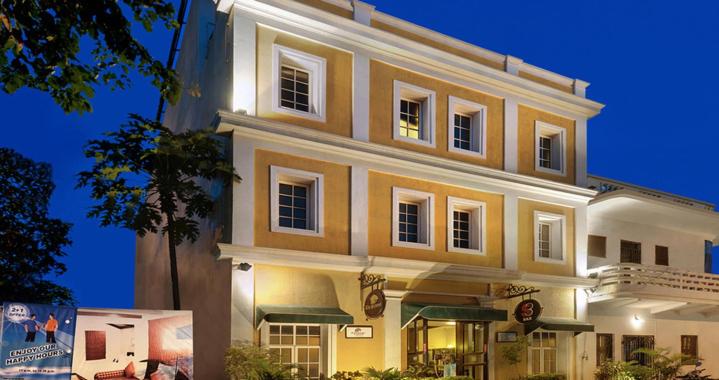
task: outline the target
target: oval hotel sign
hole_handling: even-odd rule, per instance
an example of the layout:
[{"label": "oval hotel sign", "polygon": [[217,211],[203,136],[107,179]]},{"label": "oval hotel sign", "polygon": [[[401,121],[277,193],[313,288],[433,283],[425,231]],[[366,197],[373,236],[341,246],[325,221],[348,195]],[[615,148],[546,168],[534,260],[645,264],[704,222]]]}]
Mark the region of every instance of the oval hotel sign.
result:
[{"label": "oval hotel sign", "polygon": [[381,289],[374,289],[366,296],[364,303],[364,312],[367,318],[372,319],[376,319],[382,317],[386,306],[386,299],[384,294]]},{"label": "oval hotel sign", "polygon": [[539,302],[533,299],[528,299],[520,302],[516,307],[514,311],[514,316],[517,321],[521,323],[528,323],[536,321],[542,312],[542,308]]}]

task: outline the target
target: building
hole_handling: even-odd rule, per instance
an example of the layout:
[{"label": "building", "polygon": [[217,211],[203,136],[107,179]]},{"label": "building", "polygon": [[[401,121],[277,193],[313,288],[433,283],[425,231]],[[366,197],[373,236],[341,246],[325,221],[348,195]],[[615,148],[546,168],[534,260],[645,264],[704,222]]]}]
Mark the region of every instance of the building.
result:
[{"label": "building", "polygon": [[589,205],[588,252],[589,276],[599,280],[598,286],[589,292],[589,307],[590,321],[595,327],[596,334],[588,334],[587,347],[596,347],[596,355],[590,355],[588,367],[594,368],[595,364],[607,359],[644,361],[645,357],[631,353],[637,348],[668,348],[673,352],[701,358],[708,373],[716,377],[719,372],[719,354],[715,348],[719,334],[719,276],[711,273],[711,250],[719,235],[719,217],[712,204],[603,178],[589,177],[590,185],[600,193]]},{"label": "building", "polygon": [[[611,203],[609,194],[591,189],[586,167],[587,122],[604,107],[586,97],[587,82],[558,75],[506,55],[498,54],[392,17],[361,1],[335,0],[193,0],[177,66],[187,88],[199,90],[200,96],[186,96],[166,113],[165,123],[178,130],[211,126],[230,141],[228,150],[242,180],[228,188],[216,217],[206,222],[199,242],[179,249],[180,284],[183,307],[194,311],[195,372],[200,379],[223,378],[222,352],[232,343],[247,342],[269,346],[286,362],[298,363],[308,378],[327,377],[338,371],[408,366],[419,361],[443,373],[498,380],[529,373],[563,373],[570,379],[586,378],[594,367],[594,325],[607,326],[605,316],[589,317],[589,307],[602,304],[596,289],[604,275],[596,266],[618,262],[608,247],[605,261],[588,260],[587,250],[590,227],[599,235],[603,226],[589,223],[588,213]],[[160,238],[152,236],[137,240],[136,308],[169,308],[171,303],[167,254]],[[509,366],[500,353],[517,336],[527,336],[531,344],[517,366]],[[525,303],[526,323],[519,323],[512,314],[521,300],[531,298],[540,304]]]}]

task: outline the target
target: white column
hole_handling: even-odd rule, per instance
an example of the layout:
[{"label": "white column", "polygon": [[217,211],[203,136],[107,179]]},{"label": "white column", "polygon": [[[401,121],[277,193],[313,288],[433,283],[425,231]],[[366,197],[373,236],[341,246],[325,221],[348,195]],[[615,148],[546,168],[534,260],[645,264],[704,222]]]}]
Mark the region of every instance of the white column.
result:
[{"label": "white column", "polygon": [[576,276],[581,277],[587,277],[588,273],[588,232],[587,225],[588,221],[587,210],[587,205],[582,205],[575,208],[575,268]]},{"label": "white column", "polygon": [[368,256],[368,251],[368,171],[367,167],[359,166],[352,166],[351,170],[351,254],[354,256]]},{"label": "white column", "polygon": [[[589,357],[591,348],[588,345],[588,333],[581,333],[574,338],[575,350],[575,361],[577,378],[583,380],[589,380],[593,378],[585,376],[586,372],[591,374],[590,362]],[[588,297],[584,289],[575,289],[575,318],[580,321],[588,321]]]},{"label": "white column", "polygon": [[250,19],[239,12],[234,13],[233,23],[232,82],[232,112],[244,112],[248,115],[256,115],[256,24],[254,20]]},{"label": "white column", "polygon": [[505,193],[504,198],[504,269],[517,270],[518,268],[518,199],[517,195]]},{"label": "white column", "polygon": [[385,290],[385,294],[387,303],[384,313],[384,326],[385,344],[384,351],[385,355],[384,360],[384,369],[394,368],[401,369],[401,349],[402,345],[401,338],[401,304],[402,298],[406,292],[402,291]]},{"label": "white column", "polygon": [[238,269],[232,269],[231,310],[231,343],[249,343],[253,341],[254,325],[254,266],[247,271],[243,271]]},{"label": "white column", "polygon": [[576,120],[575,125],[575,162],[576,182],[577,186],[584,187],[588,187],[587,168],[587,121],[584,117]]},{"label": "white column", "polygon": [[240,245],[249,246],[254,245],[254,147],[249,141],[242,139],[238,136],[234,134],[233,139],[233,154],[232,158],[238,174],[243,180],[233,182],[232,187],[233,191],[232,196],[232,230],[231,243]]},{"label": "white column", "polygon": [[364,141],[369,141],[369,86],[370,64],[368,56],[362,52],[355,52],[353,62],[353,97],[352,130],[353,138]]},{"label": "white column", "polygon": [[504,165],[505,171],[516,173],[518,166],[518,104],[516,99],[512,98],[505,98],[504,107]]}]

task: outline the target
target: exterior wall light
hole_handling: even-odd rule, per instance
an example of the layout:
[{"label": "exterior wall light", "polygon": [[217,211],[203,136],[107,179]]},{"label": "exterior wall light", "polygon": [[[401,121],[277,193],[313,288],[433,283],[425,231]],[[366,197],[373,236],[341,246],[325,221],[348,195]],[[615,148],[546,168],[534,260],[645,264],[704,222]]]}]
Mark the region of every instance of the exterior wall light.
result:
[{"label": "exterior wall light", "polygon": [[634,328],[638,328],[641,327],[644,321],[643,319],[638,316],[640,315],[634,314],[632,319],[631,320],[632,325]]}]

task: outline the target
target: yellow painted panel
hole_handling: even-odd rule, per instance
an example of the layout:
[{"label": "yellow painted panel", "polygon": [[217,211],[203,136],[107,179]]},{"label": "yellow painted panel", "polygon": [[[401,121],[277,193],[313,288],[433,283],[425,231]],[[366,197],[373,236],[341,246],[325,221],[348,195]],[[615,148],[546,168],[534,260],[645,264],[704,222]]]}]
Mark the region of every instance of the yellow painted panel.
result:
[{"label": "yellow painted panel", "polygon": [[363,311],[358,277],[360,273],[321,271],[305,269],[258,265],[255,269],[255,282],[263,286],[256,286],[255,304],[291,305],[337,307],[352,315],[356,324],[373,326],[373,339],[345,339],[343,332],[337,332],[337,371],[344,371],[362,370],[368,367],[383,368],[384,364],[384,319],[366,321]]},{"label": "yellow painted panel", "polygon": [[[518,203],[518,262],[519,270],[534,273],[553,275],[570,276],[575,276],[575,232],[574,209],[572,208],[523,199],[520,199]],[[566,219],[566,240],[565,242],[567,258],[563,264],[558,264],[539,262],[534,261],[534,211],[542,211],[550,213],[565,215]]]},{"label": "yellow painted panel", "polygon": [[[368,250],[370,255],[481,266],[494,267],[502,267],[503,240],[503,195],[487,193],[399,176],[370,171],[369,176],[369,197]],[[435,232],[435,245],[434,250],[419,249],[392,246],[392,186],[426,192],[433,193],[435,197]],[[447,196],[485,202],[487,207],[486,228],[487,226],[486,256],[447,252]]]},{"label": "yellow painted panel", "polygon": [[[374,60],[370,63],[370,91],[372,95],[370,101],[370,140],[373,142],[446,158],[499,169],[503,169],[504,129],[504,104],[502,99],[408,71]],[[393,80],[397,80],[436,92],[436,141],[435,148],[396,140],[393,139]],[[448,151],[448,99],[450,95],[487,106],[487,154],[485,159]]]},{"label": "yellow painted panel", "polygon": [[[302,250],[342,254],[349,254],[350,227],[350,209],[349,196],[350,168],[346,166],[268,151],[262,150],[256,150],[255,155],[255,240],[256,246],[298,250]],[[270,231],[270,169],[271,165],[323,174],[324,178],[324,195],[325,199],[324,216],[324,237],[317,237],[275,232]]]},{"label": "yellow painted panel", "polygon": [[[575,121],[570,119],[522,105],[518,106],[518,169],[519,173],[550,180],[571,184],[575,184]],[[566,129],[566,176],[542,172],[535,170],[535,123],[537,120],[561,127]]]},{"label": "yellow painted panel", "polygon": [[[257,27],[257,116],[345,136],[352,136],[352,54],[314,42],[287,34],[265,27]],[[273,44],[277,44],[297,50],[326,59],[326,122],[319,121],[272,111],[272,54]]]},{"label": "yellow painted panel", "polygon": [[353,12],[344,8],[328,3],[322,0],[294,0],[306,5],[314,7],[333,14],[346,18],[353,19]]}]

